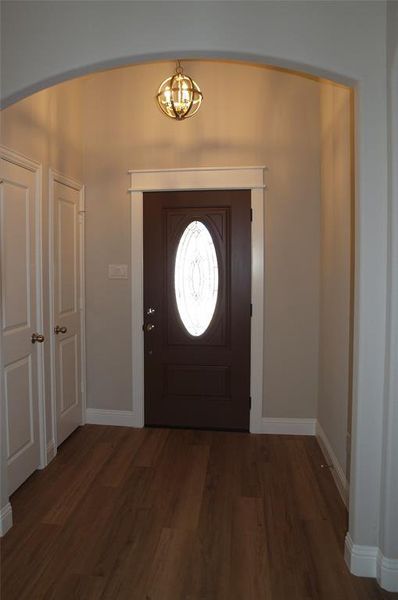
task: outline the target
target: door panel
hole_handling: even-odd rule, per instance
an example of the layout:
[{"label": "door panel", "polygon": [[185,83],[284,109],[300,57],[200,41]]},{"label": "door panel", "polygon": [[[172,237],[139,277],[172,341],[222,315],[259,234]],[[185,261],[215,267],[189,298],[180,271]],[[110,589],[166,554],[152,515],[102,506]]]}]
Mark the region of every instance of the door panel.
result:
[{"label": "door panel", "polygon": [[58,181],[53,181],[54,244],[54,326],[58,328],[54,330],[55,376],[57,431],[57,444],[61,444],[82,422],[81,361],[81,318],[79,305],[80,291],[80,251],[79,226],[80,192],[76,189]]},{"label": "door panel", "polygon": [[[76,279],[77,263],[77,227],[78,205],[75,198],[67,199],[59,195],[58,204],[58,226],[59,232],[58,243],[59,247],[57,264],[58,268],[58,276],[57,280],[58,288],[58,297],[59,303],[58,310],[60,316],[77,312],[77,289],[78,283]],[[57,187],[59,193],[62,194],[62,191],[58,189],[59,183]]]},{"label": "door panel", "polygon": [[7,422],[8,456],[10,461],[14,460],[18,454],[34,443],[34,436],[33,407],[32,396],[33,389],[31,361],[29,356],[6,366],[5,371],[6,406]]},{"label": "door panel", "polygon": [[5,181],[3,185],[2,214],[2,220],[5,226],[2,231],[3,249],[2,269],[4,286],[4,294],[2,306],[3,310],[3,322],[4,330],[29,326],[31,318],[30,285],[30,271],[29,266],[31,261],[30,229],[31,225],[30,205],[31,201],[29,197],[30,188],[15,182]]},{"label": "door panel", "polygon": [[59,341],[59,362],[60,384],[60,411],[62,416],[67,411],[71,409],[78,404],[79,400],[78,383],[78,352],[77,335]]},{"label": "door panel", "polygon": [[8,491],[11,495],[40,465],[38,364],[38,343],[32,344],[31,338],[33,333],[37,333],[36,308],[36,271],[37,265],[36,246],[36,215],[39,200],[36,196],[36,174],[28,169],[1,158],[1,177],[3,182],[0,187],[1,243],[2,336],[4,379],[4,392],[8,473]]},{"label": "door panel", "polygon": [[[238,190],[226,191],[158,192],[144,194],[144,239],[145,421],[147,425],[179,426],[247,430],[249,426],[250,355],[251,239],[250,208],[250,191]],[[198,312],[204,307],[211,312],[215,302],[214,313],[206,329],[200,334],[195,333],[195,319],[199,324]],[[179,306],[185,303],[188,308],[180,314]]]}]

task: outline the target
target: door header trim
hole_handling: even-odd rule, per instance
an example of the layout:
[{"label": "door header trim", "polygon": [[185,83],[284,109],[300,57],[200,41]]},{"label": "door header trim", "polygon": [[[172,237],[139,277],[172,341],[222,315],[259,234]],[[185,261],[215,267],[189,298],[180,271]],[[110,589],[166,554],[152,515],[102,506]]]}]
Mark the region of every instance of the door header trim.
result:
[{"label": "door header trim", "polygon": [[269,169],[264,166],[252,167],[214,167],[174,169],[142,170],[129,170],[130,184],[129,192],[167,191],[213,189],[266,189],[265,180],[265,172]]}]

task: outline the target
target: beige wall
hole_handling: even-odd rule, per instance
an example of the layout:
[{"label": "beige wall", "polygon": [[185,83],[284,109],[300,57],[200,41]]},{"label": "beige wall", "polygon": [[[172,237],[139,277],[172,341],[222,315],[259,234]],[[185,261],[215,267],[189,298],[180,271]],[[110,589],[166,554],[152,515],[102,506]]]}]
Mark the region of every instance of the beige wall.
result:
[{"label": "beige wall", "polygon": [[[38,93],[0,112],[1,124],[1,139],[0,143],[41,163],[43,167],[43,188],[42,205],[43,223],[42,227],[43,235],[42,247],[43,261],[43,286],[44,292],[43,303],[46,340],[50,339],[49,323],[48,238],[48,168],[53,168],[68,176],[83,180],[81,132],[82,128],[81,115],[82,100],[81,96],[82,80],[75,80]],[[50,404],[50,345],[45,343],[45,389],[47,442],[53,438]]]},{"label": "beige wall", "polygon": [[[266,244],[265,350],[263,415],[269,417],[318,417],[342,467],[347,473],[347,421],[349,393],[350,245],[350,106],[348,89],[273,69],[230,63],[192,61],[185,65],[202,87],[206,99],[196,118],[179,124],[161,115],[153,98],[159,82],[172,71],[173,63],[160,63],[113,70],[57,86],[20,102],[1,112],[1,143],[43,163],[43,210],[44,312],[48,315],[48,192],[47,173],[50,166],[87,184],[86,245],[88,407],[104,409],[131,409],[131,281],[107,279],[107,266],[111,263],[130,263],[130,206],[128,169],[215,166],[268,165],[265,220]],[[46,348],[46,400],[49,404],[49,344]],[[51,421],[48,410],[48,439],[52,438]],[[246,105],[247,89],[251,100]]]},{"label": "beige wall", "polygon": [[352,213],[351,162],[351,98],[349,90],[332,84],[324,83],[321,90],[321,265],[320,328],[320,351],[318,419],[328,439],[344,473],[349,477],[349,449],[347,435],[351,429],[350,416],[351,391],[350,386],[351,335],[350,322],[352,306],[352,241],[353,217]]},{"label": "beige wall", "polygon": [[[269,166],[266,217],[265,390],[263,415],[274,417],[315,417],[318,394],[318,339],[320,334],[319,419],[345,470],[348,386],[349,252],[349,174],[347,170],[348,93],[346,89],[271,69],[236,64],[191,62],[188,69],[200,83],[205,95],[203,107],[195,119],[180,124],[167,119],[158,111],[152,96],[162,78],[169,73],[174,65],[165,63],[119,69],[61,85],[32,96],[2,112],[2,143],[43,163],[44,174],[50,166],[87,184],[87,215],[86,222],[88,406],[97,408],[126,409],[131,407],[130,281],[107,280],[107,264],[112,263],[130,263],[130,218],[127,169],[132,168],[159,168],[234,165],[265,165]],[[45,309],[48,305],[47,254],[47,181],[44,177],[43,228]],[[322,170],[320,164],[319,111],[320,87],[322,113]],[[322,184],[322,244],[319,229],[321,180]],[[252,102],[245,111],[245,92],[250,89]],[[221,105],[216,99],[224,94],[225,102]],[[48,401],[49,382],[47,369],[46,387]],[[321,314],[318,320],[321,282]],[[322,259],[319,277],[320,246]]]},{"label": "beige wall", "polygon": [[130,263],[130,218],[127,170],[178,167],[267,165],[269,190],[266,201],[266,289],[265,312],[265,382],[264,415],[274,417],[315,417],[318,389],[320,164],[319,111],[319,84],[311,79],[261,67],[215,62],[189,62],[185,67],[202,87],[205,99],[199,114],[187,122],[177,123],[161,114],[154,101],[158,85],[174,68],[174,63],[162,63],[124,68],[97,74],[87,79],[84,88],[84,147],[87,214],[86,218],[88,406],[105,409],[131,409],[130,281],[111,281],[107,279],[107,264],[112,263]]}]

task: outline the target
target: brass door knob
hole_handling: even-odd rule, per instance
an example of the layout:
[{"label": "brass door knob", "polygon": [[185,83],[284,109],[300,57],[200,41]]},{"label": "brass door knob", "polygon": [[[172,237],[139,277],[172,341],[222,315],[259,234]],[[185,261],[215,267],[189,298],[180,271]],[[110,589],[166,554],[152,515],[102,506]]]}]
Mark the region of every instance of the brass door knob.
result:
[{"label": "brass door knob", "polygon": [[144,330],[145,332],[149,332],[153,330],[155,327],[155,325],[150,323],[144,325]]},{"label": "brass door knob", "polygon": [[63,326],[64,327],[61,327],[57,325],[54,329],[54,333],[58,335],[60,333],[65,334],[67,331],[67,327]]},{"label": "brass door knob", "polygon": [[33,344],[37,342],[39,343],[43,343],[45,340],[45,339],[44,335],[36,333],[33,333],[31,337],[31,340]]}]

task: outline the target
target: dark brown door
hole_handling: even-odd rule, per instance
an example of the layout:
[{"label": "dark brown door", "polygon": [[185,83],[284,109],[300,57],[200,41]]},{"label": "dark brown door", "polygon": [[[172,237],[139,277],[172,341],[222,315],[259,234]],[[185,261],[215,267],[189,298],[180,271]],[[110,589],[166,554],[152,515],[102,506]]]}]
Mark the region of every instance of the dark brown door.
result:
[{"label": "dark brown door", "polygon": [[249,429],[251,255],[250,191],[244,190],[211,191],[157,192],[144,194],[144,314],[145,348],[145,425],[244,430]]}]

